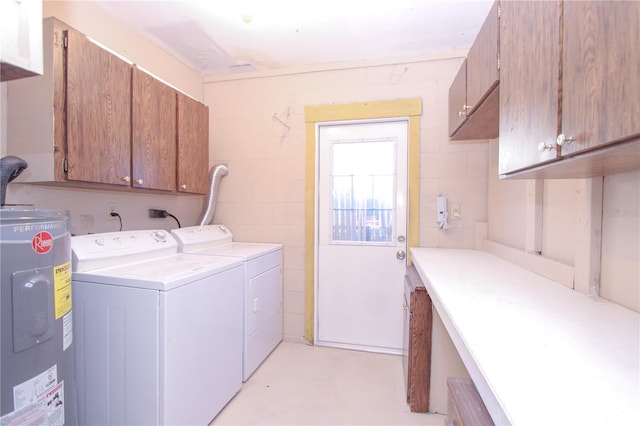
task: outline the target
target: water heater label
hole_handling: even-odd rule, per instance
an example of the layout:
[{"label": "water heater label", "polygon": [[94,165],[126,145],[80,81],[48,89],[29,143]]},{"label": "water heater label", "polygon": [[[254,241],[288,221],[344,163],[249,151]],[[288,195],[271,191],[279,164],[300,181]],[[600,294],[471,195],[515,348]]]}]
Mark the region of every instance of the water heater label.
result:
[{"label": "water heater label", "polygon": [[22,426],[29,425],[64,426],[65,417],[64,412],[64,381],[57,382],[57,366],[55,365],[46,371],[14,387],[13,391],[14,397],[14,411],[6,414],[0,418],[0,423],[4,426]]},{"label": "water heater label", "polygon": [[64,316],[63,321],[63,351],[67,350],[71,345],[73,341],[73,327],[72,312],[70,312]]},{"label": "water heater label", "polygon": [[40,374],[18,385],[14,386],[13,392],[14,400],[14,409],[17,410],[38,404],[38,399],[49,391],[55,388],[58,383],[57,369],[57,365],[54,365]]},{"label": "water heater label", "polygon": [[55,312],[55,319],[57,320],[72,310],[72,291],[71,268],[71,263],[70,261],[63,264],[53,267],[54,277]]},{"label": "water heater label", "polygon": [[53,245],[53,237],[49,232],[45,231],[41,231],[36,234],[32,239],[32,247],[36,253],[42,254],[46,254],[52,249]]}]

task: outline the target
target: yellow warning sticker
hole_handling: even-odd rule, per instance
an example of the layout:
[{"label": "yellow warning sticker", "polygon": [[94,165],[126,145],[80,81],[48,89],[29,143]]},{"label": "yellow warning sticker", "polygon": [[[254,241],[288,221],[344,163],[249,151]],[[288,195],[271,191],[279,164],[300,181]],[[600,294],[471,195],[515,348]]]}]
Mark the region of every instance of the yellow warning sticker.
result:
[{"label": "yellow warning sticker", "polygon": [[72,307],[72,291],[71,268],[71,262],[67,262],[65,263],[54,267],[54,281],[55,303],[55,318],[56,320],[69,312]]}]

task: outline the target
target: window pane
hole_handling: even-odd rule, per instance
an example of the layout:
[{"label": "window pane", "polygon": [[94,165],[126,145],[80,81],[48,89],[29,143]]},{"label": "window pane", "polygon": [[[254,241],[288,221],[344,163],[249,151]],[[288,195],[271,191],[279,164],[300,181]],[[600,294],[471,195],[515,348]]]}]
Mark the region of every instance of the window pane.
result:
[{"label": "window pane", "polygon": [[395,187],[395,144],[391,141],[369,141],[367,142],[335,142],[332,151],[333,190],[332,215],[332,238],[334,242],[360,242],[382,243],[392,242]]}]

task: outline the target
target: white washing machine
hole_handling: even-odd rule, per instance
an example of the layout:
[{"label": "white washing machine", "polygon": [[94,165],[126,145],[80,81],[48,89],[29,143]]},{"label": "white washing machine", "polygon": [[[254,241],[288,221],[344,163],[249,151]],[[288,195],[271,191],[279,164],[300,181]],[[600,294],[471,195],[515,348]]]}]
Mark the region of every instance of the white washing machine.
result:
[{"label": "white washing machine", "polygon": [[283,339],[283,321],[282,298],[283,293],[282,244],[238,242],[233,241],[233,235],[229,229],[222,225],[204,225],[176,229],[171,231],[179,242],[179,251],[185,253],[236,258],[243,260],[244,270],[244,304],[243,339],[243,381],[247,380],[257,368]]},{"label": "white washing machine", "polygon": [[79,424],[94,425],[185,425],[208,424],[242,387],[242,300],[243,262],[236,258],[208,257],[178,253],[178,244],[168,231],[125,231],[72,237],[72,294],[74,306],[73,314],[79,401]]}]

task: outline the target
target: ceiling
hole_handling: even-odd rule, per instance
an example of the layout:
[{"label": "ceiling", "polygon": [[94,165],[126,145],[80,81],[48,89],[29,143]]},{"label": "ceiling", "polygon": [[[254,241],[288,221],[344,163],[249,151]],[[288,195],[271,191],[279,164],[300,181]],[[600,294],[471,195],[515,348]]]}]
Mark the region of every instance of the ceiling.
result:
[{"label": "ceiling", "polygon": [[93,0],[118,19],[161,46],[191,68],[203,74],[225,74],[258,70],[275,70],[287,68],[297,68],[358,61],[390,61],[416,57],[436,56],[470,48],[494,0],[244,0],[185,0],[179,1],[137,0]]}]

